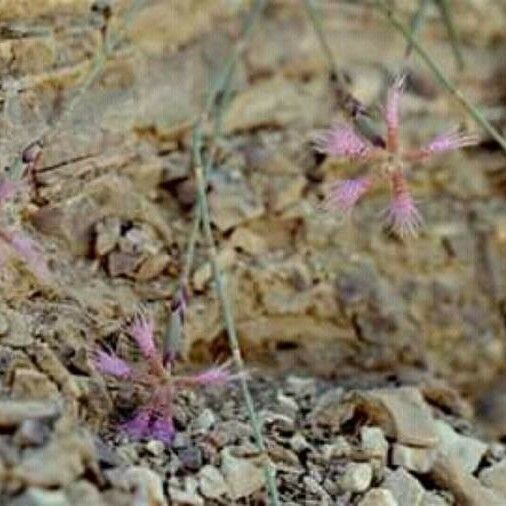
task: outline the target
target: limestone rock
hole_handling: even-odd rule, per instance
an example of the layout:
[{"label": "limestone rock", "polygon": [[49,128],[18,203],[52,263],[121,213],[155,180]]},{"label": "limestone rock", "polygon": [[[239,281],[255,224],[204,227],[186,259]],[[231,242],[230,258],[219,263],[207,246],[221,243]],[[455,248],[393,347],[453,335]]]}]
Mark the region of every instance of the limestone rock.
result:
[{"label": "limestone rock", "polygon": [[395,472],[389,472],[386,477],[382,486],[391,492],[399,506],[421,506],[425,491],[420,482],[409,473],[402,468],[398,468]]},{"label": "limestone rock", "polygon": [[232,499],[236,500],[240,498],[249,496],[264,486],[264,473],[261,465],[258,459],[254,459],[238,458],[231,455],[229,449],[224,449],[221,454],[222,459],[221,470],[229,487]]},{"label": "limestone rock", "polygon": [[363,492],[368,489],[371,483],[373,474],[372,467],[369,463],[356,463],[352,462],[347,464],[345,468],[344,473],[339,480],[339,484],[344,491],[356,493]]},{"label": "limestone rock", "polygon": [[459,434],[449,425],[443,421],[439,420],[435,423],[440,438],[439,451],[457,461],[465,472],[471,473],[475,471],[488,448],[486,444],[476,439]]},{"label": "limestone rock", "polygon": [[506,460],[502,460],[501,462],[495,464],[490,467],[483,469],[480,474],[479,478],[482,484],[488,487],[490,487],[502,493],[506,498]]},{"label": "limestone rock", "polygon": [[221,472],[215,467],[211,465],[206,465],[198,473],[200,491],[207,499],[216,499],[224,495],[229,494],[229,488]]},{"label": "limestone rock", "polygon": [[368,491],[358,504],[358,506],[398,506],[398,504],[390,490],[382,488],[375,488]]},{"label": "limestone rock", "polygon": [[366,426],[361,428],[360,435],[361,433],[361,447],[367,458],[378,458],[385,462],[387,455],[389,446],[382,430],[378,427],[370,427]]},{"label": "limestone rock", "polygon": [[436,457],[436,449],[419,448],[411,447],[399,444],[393,444],[392,463],[396,466],[401,466],[411,471],[414,471],[420,473],[427,473],[430,469]]}]

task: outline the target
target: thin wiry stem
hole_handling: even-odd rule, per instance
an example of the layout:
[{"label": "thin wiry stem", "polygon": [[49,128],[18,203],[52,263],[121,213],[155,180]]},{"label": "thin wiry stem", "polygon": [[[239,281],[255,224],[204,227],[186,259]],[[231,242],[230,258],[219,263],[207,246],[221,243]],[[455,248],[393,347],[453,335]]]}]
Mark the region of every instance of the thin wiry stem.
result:
[{"label": "thin wiry stem", "polygon": [[451,45],[457,65],[460,70],[464,70],[465,64],[460,47],[460,44],[453,21],[450,8],[448,4],[448,0],[434,0],[439,8],[443,21],[446,26],[450,40]]},{"label": "thin wiry stem", "polygon": [[418,54],[441,84],[460,102],[469,113],[497,142],[506,153],[506,140],[490,123],[476,107],[445,77],[444,73],[432,58],[431,56],[412,36],[409,29],[397,18],[391,9],[384,0],[376,0],[376,6],[393,26],[397,30],[409,41],[412,43],[413,48]]},{"label": "thin wiry stem", "polygon": [[216,290],[221,302],[224,320],[229,340],[233,361],[238,372],[242,391],[256,443],[259,450],[265,457],[264,469],[267,491],[272,505],[276,506],[280,504],[276,481],[275,472],[268,456],[262,433],[261,424],[255,408],[244,371],[244,365],[235,328],[233,315],[230,303],[226,293],[224,275],[221,271],[217,258],[217,252],[212,231],[206,191],[206,174],[210,170],[214,156],[210,152],[204,165],[202,158],[202,132],[203,122],[208,116],[212,116],[214,120],[213,134],[210,140],[212,145],[220,134],[221,124],[221,115],[226,103],[225,98],[229,92],[232,78],[238,60],[244,49],[252,31],[254,24],[265,7],[266,0],[256,0],[244,21],[241,41],[233,50],[225,63],[223,72],[216,81],[208,96],[203,112],[193,126],[192,155],[197,187],[197,204],[195,208],[192,229],[186,255],[184,268],[181,279],[181,284],[186,287],[194,259],[195,248],[201,224],[209,247],[209,253]]},{"label": "thin wiry stem", "polygon": [[[206,117],[212,115],[214,119],[214,124],[213,133],[210,141],[212,145],[219,136],[221,131],[221,116],[226,104],[225,98],[229,92],[233,75],[238,61],[251,35],[255,23],[259,17],[265,6],[267,0],[255,0],[250,10],[243,23],[242,30],[242,35],[240,43],[236,45],[227,58],[222,71],[216,80],[209,93],[202,113],[196,121],[194,125],[194,133],[198,131],[198,135],[202,136],[202,124]],[[200,206],[196,205],[194,214],[192,228],[185,258],[185,264],[181,278],[180,285],[187,286],[190,273],[193,264],[195,249],[201,223],[201,215]]]},{"label": "thin wiry stem", "polygon": [[[230,302],[226,292],[225,276],[219,265],[217,251],[212,231],[209,209],[206,192],[206,181],[200,147],[196,146],[194,150],[196,157],[194,168],[197,186],[198,204],[201,210],[202,224],[204,233],[208,246],[214,281],[217,293],[221,303],[225,325],[227,332],[233,360],[238,373],[242,392],[245,402],[257,447],[264,457],[264,470],[267,490],[270,498],[270,503],[275,506],[280,504],[276,482],[275,471],[268,455],[262,433],[261,423],[256,411],[244,370],[244,364],[236,332],[233,314]],[[206,169],[209,169],[212,161],[208,160]],[[199,138],[198,134],[193,138]]]},{"label": "thin wiry stem", "polygon": [[[432,0],[420,0],[418,9],[415,12],[411,20],[410,25],[410,32],[413,39],[419,31],[423,23],[427,8],[429,4]],[[413,47],[411,41],[408,41],[405,52],[405,59],[408,59],[410,57]]]},{"label": "thin wiry stem", "polygon": [[339,69],[323,29],[320,13],[318,11],[313,0],[302,0],[309,18],[317,36],[327,63],[332,83],[334,84],[334,90],[339,108],[353,121],[356,127],[361,133],[365,137],[371,141],[374,145],[383,145],[384,142],[371,121],[366,107],[348,91],[347,87],[342,74]]},{"label": "thin wiry stem", "polygon": [[[135,16],[147,2],[147,0],[133,0],[130,6],[123,16],[121,28],[113,32],[109,31],[107,26],[99,48],[91,61],[87,71],[83,76],[72,97],[65,107],[61,115],[46,127],[35,142],[45,145],[51,141],[66,124],[71,117],[74,111],[85,95],[102,71],[105,64],[122,39],[124,32],[131,24],[135,18]],[[18,156],[10,165],[11,169],[10,175],[14,179],[20,179],[23,166],[22,156]]]}]

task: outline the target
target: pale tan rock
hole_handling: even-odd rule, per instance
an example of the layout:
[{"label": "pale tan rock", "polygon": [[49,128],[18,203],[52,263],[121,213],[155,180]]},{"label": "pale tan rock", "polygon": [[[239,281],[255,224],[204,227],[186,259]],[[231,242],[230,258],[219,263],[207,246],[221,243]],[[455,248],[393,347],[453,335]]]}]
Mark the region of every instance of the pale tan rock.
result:
[{"label": "pale tan rock", "polygon": [[496,490],[506,497],[506,460],[504,460],[482,470],[479,475],[479,478],[482,484],[486,486]]},{"label": "pale tan rock", "polygon": [[230,490],[231,497],[234,501],[240,498],[249,496],[264,486],[265,480],[263,469],[261,464],[258,459],[254,459],[238,458],[231,455],[229,449],[224,449],[221,454],[222,459],[221,470]]},{"label": "pale tan rock", "polygon": [[355,493],[363,492],[369,488],[373,477],[373,472],[371,464],[367,463],[359,463],[351,462],[346,465],[343,475],[339,479],[339,486],[345,491]]},{"label": "pale tan rock", "polygon": [[422,473],[427,473],[431,468],[436,456],[437,450],[432,448],[421,448],[411,447],[396,443],[393,445],[392,458],[392,464],[395,466],[401,466],[411,471]]},{"label": "pale tan rock", "polygon": [[421,506],[423,498],[425,492],[424,489],[418,480],[405,470],[403,468],[399,468],[394,472],[388,472],[384,481],[382,487],[387,489],[391,492],[399,506]]},{"label": "pale tan rock", "polygon": [[250,254],[257,255],[267,251],[267,243],[263,237],[246,228],[241,227],[234,230],[229,240],[231,246]]},{"label": "pale tan rock", "polygon": [[108,474],[109,478],[114,486],[126,491],[132,493],[132,502],[144,506],[167,506],[167,502],[164,495],[162,482],[160,476],[149,468],[138,466],[130,466],[125,469],[115,469]]},{"label": "pale tan rock", "polygon": [[462,468],[464,472],[473,473],[478,466],[488,447],[485,443],[476,439],[459,434],[448,424],[441,420],[437,420],[436,425],[440,440],[438,448],[439,452],[455,460]]},{"label": "pale tan rock", "polygon": [[21,495],[8,502],[12,506],[73,506],[78,503],[71,503],[62,491],[52,491],[41,488],[34,487],[30,487]]},{"label": "pale tan rock", "polygon": [[98,465],[94,445],[88,433],[76,431],[66,434],[55,434],[50,442],[45,446],[34,451],[25,457],[19,465],[14,468],[13,475],[21,481],[31,485],[50,488],[65,486],[81,476],[88,470],[99,476]]},{"label": "pale tan rock", "polygon": [[360,506],[398,506],[398,503],[395,499],[391,491],[387,489],[383,488],[374,488],[367,492],[357,505]]},{"label": "pale tan rock", "polygon": [[482,485],[478,479],[463,470],[459,462],[448,456],[439,454],[431,470],[431,478],[442,488],[447,489],[455,496],[457,503],[469,506],[503,506],[506,502],[506,497],[492,488],[488,488]]},{"label": "pale tan rock", "polygon": [[61,412],[61,406],[56,401],[39,401],[17,400],[0,400],[0,427],[13,427],[28,419],[49,419],[57,417]]},{"label": "pale tan rock", "polygon": [[215,467],[211,465],[206,465],[198,473],[200,491],[204,497],[211,499],[216,499],[222,496],[225,496],[229,494],[229,488],[221,472]]},{"label": "pale tan rock", "polygon": [[361,448],[368,459],[369,458],[378,458],[385,462],[389,447],[388,443],[381,428],[379,427],[372,427],[366,426],[361,428],[360,432],[361,438]]},{"label": "pale tan rock", "polygon": [[151,280],[159,276],[167,267],[170,264],[171,258],[167,253],[161,253],[154,255],[150,256],[143,262],[138,270],[134,275],[135,278],[141,281]]},{"label": "pale tan rock", "polygon": [[384,406],[392,422],[391,433],[399,442],[408,445],[426,447],[433,447],[437,445],[439,440],[434,419],[429,408],[423,399],[418,389],[411,387],[402,387],[395,389],[381,389],[368,392],[366,396],[378,401]]},{"label": "pale tan rock", "polygon": [[37,399],[44,399],[55,398],[58,394],[58,388],[46,375],[34,369],[21,368],[14,370],[14,376],[12,386],[12,393],[16,398]]}]

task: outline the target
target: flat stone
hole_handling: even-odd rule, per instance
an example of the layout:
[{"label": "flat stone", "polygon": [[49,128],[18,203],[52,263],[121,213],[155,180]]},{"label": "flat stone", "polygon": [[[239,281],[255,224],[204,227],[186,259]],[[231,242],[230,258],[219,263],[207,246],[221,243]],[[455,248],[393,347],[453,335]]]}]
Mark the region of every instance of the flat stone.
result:
[{"label": "flat stone", "polygon": [[165,450],[165,445],[162,441],[156,440],[150,440],[146,445],[146,450],[152,454],[154,456],[159,456],[163,454]]},{"label": "flat stone", "polygon": [[334,458],[339,458],[346,457],[350,456],[352,452],[352,448],[350,444],[344,436],[337,436],[334,442],[330,444],[323,445],[322,449],[322,453],[325,460],[328,461]]},{"label": "flat stone", "polygon": [[256,255],[263,253],[267,250],[267,243],[263,237],[246,228],[241,227],[234,230],[229,240],[230,245],[235,248],[249,254]]},{"label": "flat stone", "polygon": [[443,454],[450,457],[459,463],[462,467],[463,471],[470,473],[475,471],[488,448],[486,444],[476,439],[458,434],[449,424],[439,419],[436,423],[436,428],[440,438],[439,451]]},{"label": "flat stone", "polygon": [[482,484],[488,487],[490,487],[502,493],[506,498],[506,460],[504,460],[487,468],[486,468],[479,474],[479,478]]},{"label": "flat stone", "polygon": [[392,464],[395,466],[401,466],[409,470],[421,473],[426,473],[430,470],[435,459],[437,450],[433,449],[409,447],[397,443],[393,445],[392,460]]},{"label": "flat stone", "polygon": [[408,445],[426,447],[433,447],[437,445],[438,441],[438,435],[432,414],[428,406],[423,399],[421,394],[418,389],[411,387],[402,387],[394,389],[382,389],[374,390],[367,393],[370,397],[380,402],[386,409],[391,418],[393,425],[393,436],[401,443]]},{"label": "flat stone", "polygon": [[382,488],[375,488],[368,491],[358,504],[358,506],[398,506],[398,503],[390,490]]},{"label": "flat stone", "polygon": [[204,506],[204,501],[202,497],[196,493],[191,491],[183,490],[173,487],[169,487],[169,494],[170,500],[172,505],[189,506]]},{"label": "flat stone", "polygon": [[[153,506],[168,506],[164,494],[162,482],[160,475],[146,467],[136,466],[130,466],[125,469],[115,469],[107,475],[114,486],[128,492],[135,491],[137,497],[141,498],[138,504]],[[170,487],[169,494],[171,494]]]},{"label": "flat stone", "polygon": [[423,497],[422,501],[421,506],[448,506],[449,504],[442,496],[434,492],[426,492]]},{"label": "flat stone", "polygon": [[506,503],[506,497],[494,489],[483,486],[481,482],[471,474],[463,470],[459,462],[453,458],[443,454],[439,453],[430,473],[431,478],[437,485],[443,489],[449,490],[455,498],[457,504],[464,504],[467,506],[504,506]]},{"label": "flat stone", "polygon": [[200,492],[201,492],[203,496],[209,499],[216,499],[224,495],[229,494],[229,488],[222,474],[217,468],[211,465],[206,465],[199,471],[198,475]]},{"label": "flat stone", "polygon": [[386,460],[389,447],[388,443],[381,428],[379,427],[373,427],[363,426],[360,431],[361,439],[361,447],[366,457],[371,458],[377,458],[383,461]]},{"label": "flat stone", "polygon": [[237,458],[231,455],[229,449],[225,448],[221,453],[222,460],[221,469],[229,488],[232,499],[236,500],[243,497],[247,497],[263,487],[265,483],[264,473],[259,459],[245,458]]},{"label": "flat stone", "polygon": [[21,495],[8,502],[12,506],[70,506],[70,503],[63,492],[59,491],[50,491],[34,487],[30,487]]},{"label": "flat stone", "polygon": [[65,435],[56,434],[47,445],[28,454],[14,470],[14,475],[22,481],[38,486],[48,488],[68,485],[87,471],[92,472],[96,477],[100,476],[95,450],[91,437],[85,432],[74,431]]},{"label": "flat stone", "polygon": [[72,506],[107,506],[98,489],[93,484],[86,480],[80,480],[70,484],[65,490],[67,496],[71,505]]},{"label": "flat stone", "polygon": [[211,409],[205,408],[200,414],[195,421],[194,424],[196,430],[207,432],[215,425],[216,421],[216,416]]},{"label": "flat stone", "polygon": [[61,411],[61,407],[58,402],[38,401],[10,400],[0,400],[0,427],[13,427],[18,425],[25,420],[30,419],[49,419],[57,417]]},{"label": "flat stone", "polygon": [[399,506],[421,506],[425,491],[420,482],[403,468],[399,468],[394,472],[388,472],[382,486],[391,492]]},{"label": "flat stone", "polygon": [[16,398],[37,399],[44,399],[55,398],[58,394],[58,388],[48,377],[48,376],[35,369],[21,368],[15,370],[12,387],[12,393]]},{"label": "flat stone", "polygon": [[352,463],[347,464],[343,475],[340,477],[339,482],[340,487],[345,491],[356,493],[359,492],[363,492],[369,488],[372,480],[373,473],[371,464],[367,463],[356,463],[352,462]]}]

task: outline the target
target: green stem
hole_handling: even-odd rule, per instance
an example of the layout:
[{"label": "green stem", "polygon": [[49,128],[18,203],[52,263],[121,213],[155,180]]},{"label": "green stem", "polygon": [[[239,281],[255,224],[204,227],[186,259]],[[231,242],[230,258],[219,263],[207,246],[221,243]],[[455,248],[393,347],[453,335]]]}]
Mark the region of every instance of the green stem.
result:
[{"label": "green stem", "polygon": [[457,99],[477,122],[495,139],[506,153],[506,140],[490,123],[483,115],[445,76],[443,72],[435,62],[430,55],[412,36],[409,30],[394,14],[391,8],[382,0],[376,0],[376,6],[393,26],[412,44],[413,48],[444,87]]},{"label": "green stem", "polygon": [[[418,9],[414,14],[411,20],[410,25],[410,32],[412,39],[418,33],[422,25],[427,8],[431,0],[420,0]],[[405,52],[405,59],[407,60],[411,54],[413,47],[411,41],[408,41]]]},{"label": "green stem", "polygon": [[447,29],[450,40],[451,45],[457,65],[460,70],[464,70],[465,64],[460,48],[459,40],[457,34],[452,18],[450,8],[448,4],[448,0],[435,0]]},{"label": "green stem", "polygon": [[[225,325],[227,332],[233,361],[237,370],[240,374],[240,383],[256,445],[264,458],[264,470],[267,490],[270,497],[270,504],[276,506],[280,504],[276,482],[275,471],[268,455],[262,433],[261,422],[256,412],[252,396],[244,373],[245,369],[235,327],[233,314],[230,302],[226,292],[225,276],[219,264],[217,250],[212,231],[210,215],[206,192],[206,182],[200,150],[196,148],[197,156],[194,167],[197,186],[198,203],[201,213],[204,235],[208,244],[209,253],[216,290],[221,303]],[[208,161],[206,169],[210,168],[212,162]]]}]

